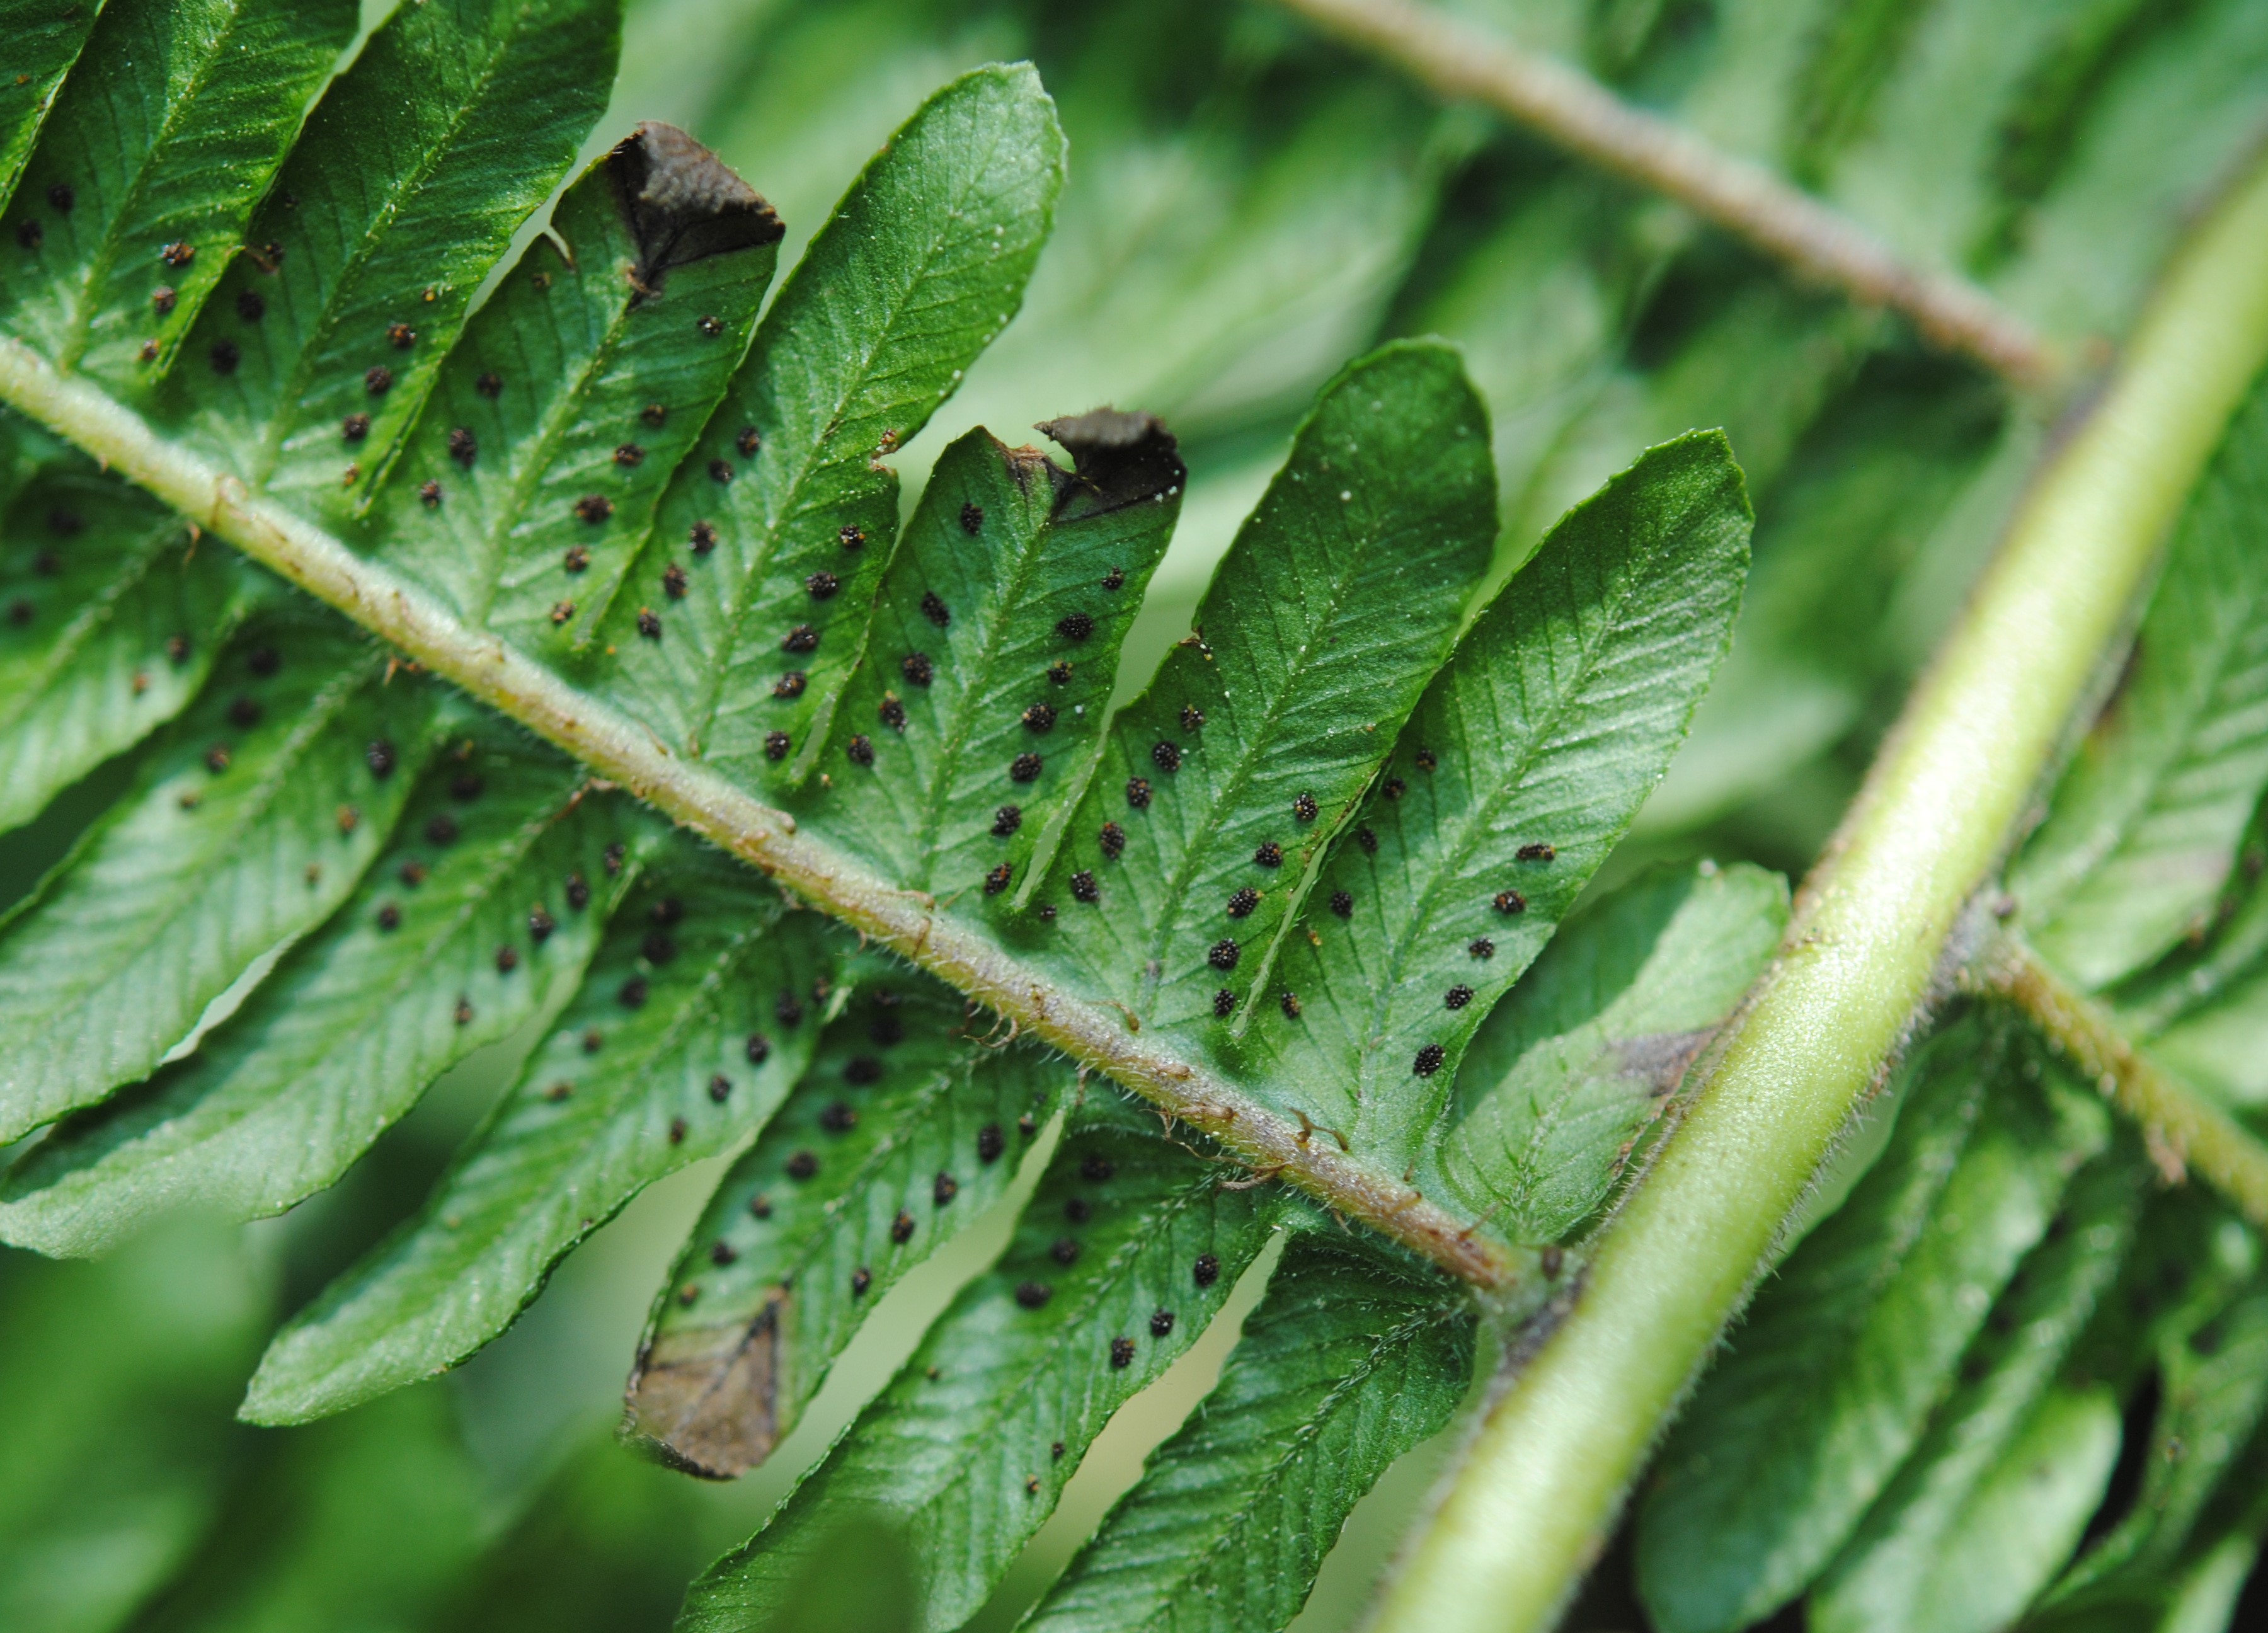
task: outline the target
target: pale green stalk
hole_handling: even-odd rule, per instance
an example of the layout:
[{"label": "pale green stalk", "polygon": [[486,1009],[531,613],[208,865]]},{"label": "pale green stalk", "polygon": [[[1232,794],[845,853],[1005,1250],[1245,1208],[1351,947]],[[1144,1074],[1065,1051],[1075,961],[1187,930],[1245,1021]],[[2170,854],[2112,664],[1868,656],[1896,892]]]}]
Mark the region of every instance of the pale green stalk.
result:
[{"label": "pale green stalk", "polygon": [[1911,702],[1841,832],[1807,883],[1781,955],[1736,1021],[1689,1115],[1602,1239],[1573,1306],[1498,1399],[1381,1608],[1380,1633],[1512,1633],[1549,1627],[1610,1531],[1624,1490],[1658,1432],[1749,1291],[1787,1215],[1924,1003],[1955,920],[1999,860],[2154,561],[2161,540],[2268,351],[2268,166],[2248,175],[2203,222],[2168,273],[2094,409],[2040,472],[1973,600]]}]

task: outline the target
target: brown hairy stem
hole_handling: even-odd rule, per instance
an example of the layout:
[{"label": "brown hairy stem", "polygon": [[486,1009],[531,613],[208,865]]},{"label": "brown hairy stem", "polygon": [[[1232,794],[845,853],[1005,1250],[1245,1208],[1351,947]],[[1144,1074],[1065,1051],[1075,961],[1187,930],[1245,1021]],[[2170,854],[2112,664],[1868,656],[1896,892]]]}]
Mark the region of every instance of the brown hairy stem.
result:
[{"label": "brown hairy stem", "polygon": [[1889,308],[1904,315],[1931,344],[1970,357],[2022,388],[2043,388],[2058,380],[2063,362],[2027,322],[1967,279],[1913,266],[1863,225],[1760,166],[1719,149],[1683,125],[1631,105],[1577,68],[1523,49],[1412,0],[1278,0],[1347,42],[1395,64],[1444,97],[1479,101],[1595,166],[1677,202],[1811,280],[1837,288],[1862,305]]},{"label": "brown hairy stem", "polygon": [[2010,937],[1996,950],[1983,973],[1983,985],[2025,1016],[2102,1094],[2141,1127],[2152,1159],[2169,1182],[2192,1173],[2201,1176],[2257,1226],[2268,1229],[2268,1149],[2228,1114],[2160,1067],[2129,1039],[2108,1011],[2066,982],[2020,940]]},{"label": "brown hairy stem", "polygon": [[470,627],[389,569],[358,556],[321,527],[248,491],[239,480],[160,436],[138,416],[92,386],[62,376],[22,342],[0,336],[0,398],[116,469],[171,506],[398,649],[722,848],[761,869],[803,899],[918,965],[1089,1069],[1102,1072],[1169,1115],[1198,1129],[1256,1172],[1279,1177],[1346,1217],[1365,1223],[1481,1290],[1503,1292],[1527,1280],[1533,1254],[1517,1255],[1399,1181],[1318,1139],[1154,1037],[1138,1034],[1113,1008],[1076,997],[939,912],[932,898],[891,886],[702,764],[675,755],[640,724],[573,687],[491,634]]}]

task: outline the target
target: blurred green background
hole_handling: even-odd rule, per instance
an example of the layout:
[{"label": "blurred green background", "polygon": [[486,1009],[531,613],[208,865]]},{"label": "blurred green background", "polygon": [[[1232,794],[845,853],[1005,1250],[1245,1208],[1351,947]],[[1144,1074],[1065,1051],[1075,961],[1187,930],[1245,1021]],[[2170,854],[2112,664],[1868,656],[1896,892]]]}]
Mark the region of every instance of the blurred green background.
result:
[{"label": "blurred green background", "polygon": [[[2046,428],[1992,381],[1918,349],[1892,325],[1790,283],[1661,202],[1630,194],[1469,109],[1448,109],[1254,0],[635,0],[615,107],[593,139],[595,154],[645,117],[686,125],[762,190],[788,223],[787,266],[867,156],[938,84],[983,60],[1035,59],[1071,136],[1071,181],[1025,309],[903,460],[909,502],[932,452],[980,422],[1004,434],[1106,401],[1167,416],[1192,467],[1184,521],[1124,659],[1123,688],[1174,640],[1308,398],[1345,359],[1384,335],[1440,333],[1460,342],[1494,413],[1508,573],[1552,517],[1648,445],[1697,424],[1727,427],[1759,506],[1756,572],[1739,642],[1685,754],[1602,885],[1653,858],[1713,853],[1800,872],[1848,798],[1898,696],[1962,592]],[[748,1534],[1004,1238],[1016,1197],[882,1303],[807,1419],[762,1472],[709,1486],[637,1461],[612,1443],[619,1389],[651,1296],[721,1165],[696,1166],[652,1189],[567,1264],[519,1328],[458,1372],[314,1428],[276,1431],[232,1422],[245,1377],[275,1325],[411,1209],[541,1027],[468,1061],[331,1194],[248,1230],[180,1222],[107,1262],[57,1264],[0,1252],[0,1629],[29,1632],[666,1629],[688,1578]],[[2060,338],[2116,337],[2186,213],[2268,121],[2268,7],[2257,0],[1962,0],[1837,7],[1822,0],[1458,0],[1457,11],[1573,60],[1857,210],[1908,254],[1965,270]],[[1210,1384],[1249,1298],[1115,1423],[977,1629],[1005,1629]],[[1348,1627],[1442,1454],[1438,1442],[1407,1459],[1359,1510],[1298,1629]],[[852,1633],[904,1626],[908,1577],[889,1536],[843,1535],[788,1625]],[[112,790],[102,772],[0,851],[0,908],[26,890]]]}]

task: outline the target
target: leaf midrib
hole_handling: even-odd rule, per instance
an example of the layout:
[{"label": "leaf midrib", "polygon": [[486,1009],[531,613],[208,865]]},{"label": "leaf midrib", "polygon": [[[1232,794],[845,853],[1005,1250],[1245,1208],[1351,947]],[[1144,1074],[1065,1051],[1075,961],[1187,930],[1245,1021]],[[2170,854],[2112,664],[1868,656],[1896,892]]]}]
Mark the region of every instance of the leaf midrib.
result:
[{"label": "leaf midrib", "polygon": [[48,660],[37,666],[14,696],[0,700],[0,732],[14,729],[43,698],[49,696],[57,676],[75,667],[79,654],[115,616],[117,605],[131,590],[145,583],[164,547],[182,532],[179,518],[170,517],[147,529],[139,543],[119,555],[119,570],[106,576],[103,584],[65,626],[48,650]]},{"label": "leaf midrib", "polygon": [[[175,133],[180,120],[195,105],[242,21],[244,0],[231,0],[229,26],[213,35],[196,68],[180,94],[173,98],[153,138],[143,149],[142,162],[134,166],[118,210],[114,214],[94,254],[85,261],[85,276],[72,292],[71,313],[55,357],[59,369],[73,371],[85,351],[85,335],[93,317],[92,297],[99,288],[105,287],[122,241],[121,226],[141,201],[151,170]],[[175,330],[176,344],[195,326],[194,313]],[[242,246],[231,245],[222,269],[232,261]],[[208,288],[208,296],[219,287],[217,275]]]},{"label": "leaf midrib", "polygon": [[[762,555],[732,588],[725,622],[725,636],[707,676],[688,735],[688,744],[697,745],[707,737],[740,651],[744,624],[772,568],[783,531],[804,513],[799,499],[841,427],[852,397],[868,383],[876,357],[895,336],[898,324],[962,217],[962,208],[999,146],[1001,135],[996,129],[983,151],[984,163],[969,166],[963,183],[951,194],[953,209],[939,212],[941,227],[924,245],[914,275],[904,279],[882,308],[887,320],[866,330],[871,339],[830,406],[822,432],[803,452],[763,533]],[[808,254],[791,274],[783,298],[802,280],[811,264]],[[690,468],[695,458],[690,452],[680,469]],[[722,402],[711,415],[711,424],[723,411]],[[927,410],[933,415],[939,403],[932,401]]]},{"label": "leaf midrib", "polygon": [[[1187,1584],[1204,1577],[1214,1563],[1242,1536],[1266,1496],[1280,1488],[1286,1472],[1304,1455],[1338,1408],[1368,1384],[1397,1344],[1417,1338],[1446,1313],[1439,1311],[1406,1319],[1387,1334],[1377,1335],[1359,1365],[1340,1379],[1284,1442],[1281,1453],[1267,1464],[1247,1500],[1217,1519],[1210,1542],[1191,1557],[1181,1581]],[[1147,1629],[1170,1625],[1179,1607],[1170,1602],[1162,1604],[1136,1627]]]},{"label": "leaf midrib", "polygon": [[[331,294],[309,326],[294,364],[276,396],[275,408],[254,445],[257,454],[251,473],[255,486],[263,487],[274,473],[284,438],[298,421],[304,403],[306,385],[314,370],[319,351],[335,331],[341,310],[359,283],[356,276],[394,228],[403,199],[419,190],[445,156],[456,151],[455,136],[480,107],[511,52],[500,42],[494,45],[441,130],[427,142],[417,163],[386,191],[384,205],[369,218],[352,251],[340,261]],[[373,498],[387,471],[399,456],[418,416],[414,412],[382,454],[369,492]],[[517,41],[532,0],[520,0],[505,35]],[[329,82],[332,88],[345,81],[345,73]]]},{"label": "leaf midrib", "polygon": [[[1451,822],[1455,839],[1445,845],[1439,824],[1423,854],[1436,863],[1400,936],[1388,942],[1385,979],[1373,985],[1368,1026],[1361,1033],[1359,1070],[1366,1080],[1377,1061],[1386,1023],[1421,928],[1432,923],[1435,901],[1486,835],[1492,809],[1487,802],[1470,799]],[[1596,621],[1597,641],[1586,641],[1577,619],[1580,658],[1574,680],[1558,688],[1554,699],[1516,754],[1505,757],[1509,769],[1498,785],[1517,792],[1536,765],[1543,745],[1556,741],[1557,727],[1576,711],[1576,702],[1624,626],[1621,614],[1646,577],[1645,569],[1672,552],[1667,544],[1653,555],[1629,554],[1609,582],[1609,615]],[[1429,1129],[1437,1123],[1454,1083],[1435,1089],[1412,1126]],[[1443,672],[1454,688],[1454,653]],[[1363,1096],[1365,1107],[1381,1103],[1380,1097]],[[1405,845],[1405,863],[1415,858]]]},{"label": "leaf midrib", "polygon": [[[1167,880],[1165,905],[1145,951],[1141,993],[1144,1009],[1153,1002],[1163,981],[1164,953],[1188,929],[1182,917],[1197,869],[1197,857],[1208,851],[1229,810],[1234,809],[1264,749],[1275,748],[1276,730],[1291,707],[1290,701],[1313,667],[1316,638],[1301,641],[1297,665],[1285,666],[1281,682],[1270,692],[1256,730],[1244,735],[1245,747],[1226,782],[1215,785],[1218,791],[1191,837],[1182,844],[1174,873]],[[1318,635],[1336,624],[1338,613],[1351,580],[1362,575],[1361,551],[1349,529],[1339,572],[1329,580],[1322,614],[1309,625]],[[1272,965],[1276,945],[1291,926],[1316,873],[1311,866],[1285,888],[1287,899],[1270,933],[1263,970]],[[1350,820],[1358,799],[1349,801],[1329,833],[1318,835],[1314,842],[1319,857]],[[1262,982],[1256,981],[1241,1007],[1248,1010],[1258,1003]]]},{"label": "leaf midrib", "polygon": [[353,551],[324,526],[247,490],[207,455],[162,438],[144,416],[81,381],[62,376],[23,343],[0,335],[0,396],[348,617],[354,623],[717,844],[1055,1047],[1188,1122],[1256,1170],[1263,1167],[1480,1288],[1525,1287],[1534,1260],[1436,1204],[1410,1198],[1365,1161],[1300,1138],[1300,1130],[1214,1070],[1186,1059],[1168,1041],[1134,1038],[1117,1012],[1027,966],[997,942],[936,913],[934,905],[881,879],[717,772],[674,754],[628,715],[462,622],[408,578]]},{"label": "leaf midrib", "polygon": [[[1023,1385],[1057,1371],[1052,1362],[1107,1300],[1108,1294],[1131,1277],[1143,1253],[1192,1207],[1209,1197],[1217,1187],[1208,1173],[1159,1201],[1145,1204],[1143,1227],[1130,1232],[1105,1264],[1106,1274],[1091,1278],[1085,1294],[1061,1321],[1052,1326],[1040,1343],[1026,1352],[1023,1365],[986,1370],[989,1378],[1008,1377],[1009,1386],[987,1390],[987,1409],[976,1416],[973,1426],[989,1431],[1005,1422],[1013,1409],[1026,1406],[1030,1397]],[[946,1460],[940,1472],[950,1474],[951,1479],[931,1482],[919,1507],[929,1508],[940,1495],[962,1484],[970,1464],[999,1443],[991,1434],[962,1432],[958,1450]]]}]

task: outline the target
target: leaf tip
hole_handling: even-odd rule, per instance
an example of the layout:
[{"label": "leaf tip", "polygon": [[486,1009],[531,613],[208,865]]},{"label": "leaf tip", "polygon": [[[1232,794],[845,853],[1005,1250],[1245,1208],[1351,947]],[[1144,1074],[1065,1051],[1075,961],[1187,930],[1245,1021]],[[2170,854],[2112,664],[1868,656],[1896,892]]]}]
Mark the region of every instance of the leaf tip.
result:
[{"label": "leaf tip", "polygon": [[733,1479],[765,1460],[782,1433],[778,1397],[782,1292],[769,1298],[747,1325],[666,1333],[641,1349],[626,1388],[620,1438],[627,1445],[672,1468],[707,1479]]},{"label": "leaf tip", "polygon": [[1148,501],[1178,497],[1188,475],[1173,433],[1154,416],[1106,407],[1037,424],[1035,428],[1071,453],[1074,469],[1069,476],[1057,475],[1057,519],[1081,519]]},{"label": "leaf tip", "polygon": [[634,276],[640,288],[658,289],[670,269],[711,256],[777,244],[785,231],[777,215],[761,195],[709,149],[674,125],[646,120],[608,154],[606,160],[620,206],[639,250]]}]

